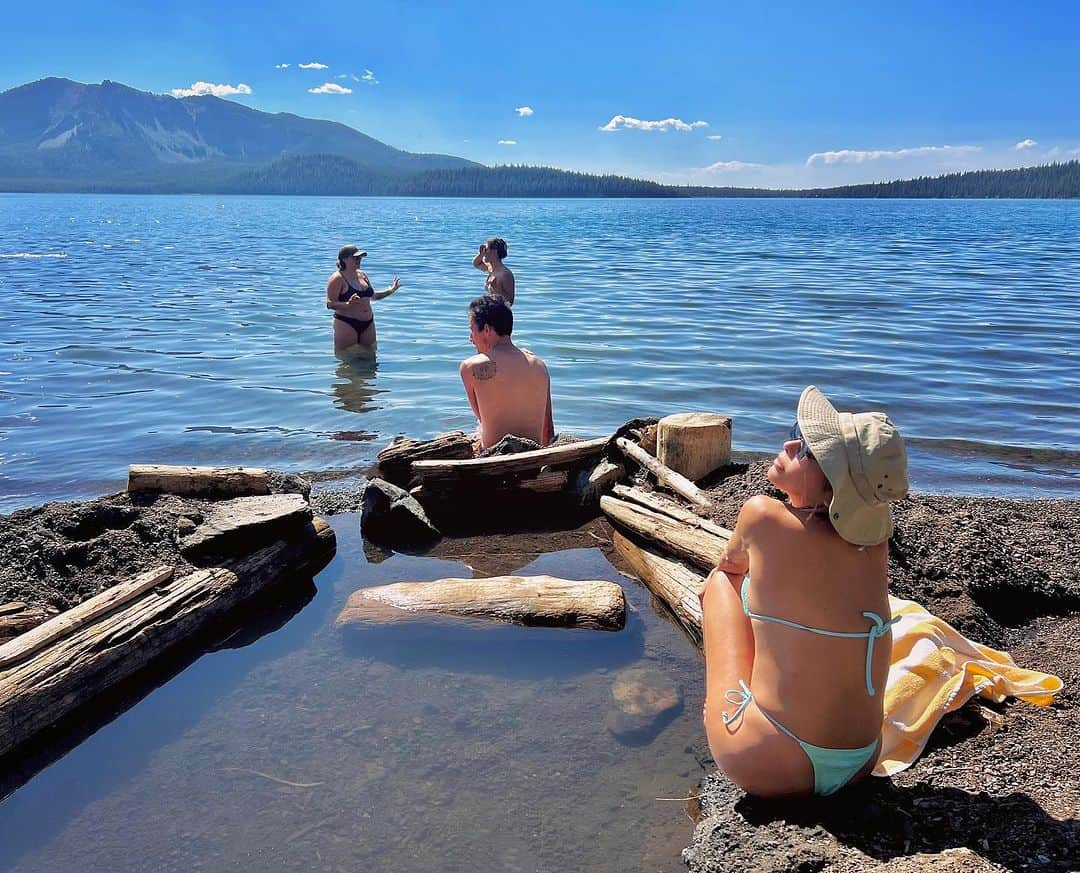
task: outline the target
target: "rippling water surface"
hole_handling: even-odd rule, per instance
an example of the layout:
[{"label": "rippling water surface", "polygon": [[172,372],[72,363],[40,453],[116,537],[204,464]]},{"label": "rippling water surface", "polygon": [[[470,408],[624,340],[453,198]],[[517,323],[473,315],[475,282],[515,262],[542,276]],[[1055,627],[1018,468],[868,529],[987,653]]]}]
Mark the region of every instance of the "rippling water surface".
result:
[{"label": "rippling water surface", "polygon": [[[0,196],[0,511],[120,488],[129,462],[253,464],[302,471],[357,467],[394,433],[422,436],[473,425],[456,370],[469,351],[465,306],[483,285],[470,263],[476,244],[493,233],[507,237],[518,282],[515,337],[550,363],[557,428],[585,435],[605,434],[631,416],[703,409],[734,415],[736,449],[768,452],[785,436],[801,387],[816,382],[844,408],[883,407],[909,437],[915,488],[987,494],[1074,495],[1080,472],[1077,351],[1080,320],[1080,204],[1044,202],[676,201],[563,201],[71,196]],[[353,515],[335,516],[338,556],[315,580],[262,618],[245,611],[242,629],[100,729],[0,803],[0,868],[14,870],[677,870],[692,828],[683,799],[704,772],[699,656],[640,588],[623,580],[633,611],[621,634],[465,628],[446,636],[414,629],[343,636],[332,621],[352,590],[391,581],[469,575],[466,564],[398,555],[368,564]],[[337,248],[348,240],[364,246],[377,288],[399,273],[403,291],[375,305],[380,341],[378,364],[345,364],[333,357],[324,290]],[[645,745],[620,744],[607,730],[613,678],[631,664],[658,668],[681,687],[684,708]],[[483,544],[512,569],[578,578],[620,579],[596,548],[519,557],[496,539]]]},{"label": "rippling water surface", "polygon": [[[800,388],[815,382],[843,408],[886,408],[911,442],[913,485],[923,490],[1024,495],[1073,493],[1080,474],[1077,352],[1080,321],[1080,202],[720,200],[500,200],[2,195],[0,218],[0,512],[54,498],[87,496],[121,486],[129,462],[244,463],[302,471],[348,467],[369,460],[385,438],[401,432],[420,436],[474,424],[457,376],[457,363],[469,353],[465,307],[483,284],[470,262],[478,242],[495,233],[507,237],[518,282],[515,338],[549,361],[557,429],[597,436],[635,415],[711,408],[734,416],[736,449],[771,451],[786,432]],[[405,288],[375,305],[380,341],[377,367],[348,365],[334,359],[323,295],[337,248],[352,240],[371,252],[366,268],[378,288],[400,274]]]}]

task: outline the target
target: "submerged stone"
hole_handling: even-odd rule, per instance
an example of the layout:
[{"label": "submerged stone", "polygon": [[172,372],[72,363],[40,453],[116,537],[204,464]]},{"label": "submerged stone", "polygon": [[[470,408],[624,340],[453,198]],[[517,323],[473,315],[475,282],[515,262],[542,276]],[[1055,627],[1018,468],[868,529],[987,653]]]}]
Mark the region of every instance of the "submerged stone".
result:
[{"label": "submerged stone", "polygon": [[605,726],[623,745],[645,745],[658,735],[682,709],[683,700],[677,685],[667,674],[652,666],[630,668],[619,673],[616,677],[612,687],[613,706],[605,717]]}]

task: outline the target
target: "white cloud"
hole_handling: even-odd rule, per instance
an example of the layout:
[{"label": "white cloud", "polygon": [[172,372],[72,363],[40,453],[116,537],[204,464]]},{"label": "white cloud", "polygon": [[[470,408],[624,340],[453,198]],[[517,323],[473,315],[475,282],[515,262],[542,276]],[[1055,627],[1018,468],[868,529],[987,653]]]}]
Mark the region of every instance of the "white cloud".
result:
[{"label": "white cloud", "polygon": [[308,63],[303,63],[299,64],[300,69],[304,69],[323,70],[328,69],[328,65],[323,64],[318,62],[312,62]]},{"label": "white cloud", "polygon": [[514,110],[519,117],[530,117],[534,115],[534,110],[530,107],[526,105],[518,107]]},{"label": "white cloud", "polygon": [[1024,151],[1035,147],[1039,144],[1035,140],[1028,138],[1016,143],[1013,150],[1020,151]]},{"label": "white cloud", "polygon": [[314,94],[352,94],[352,89],[333,83],[328,82],[316,88],[309,88],[307,92]]},{"label": "white cloud", "polygon": [[242,83],[235,86],[228,84],[216,84],[203,81],[197,81],[188,88],[175,88],[171,90],[172,95],[178,97],[202,96],[209,95],[222,97],[239,94],[249,95],[253,92],[249,85]]},{"label": "white cloud", "polygon": [[[336,79],[343,80],[347,78],[348,78],[349,74],[343,73],[335,76]],[[353,78],[356,79],[355,75]]]},{"label": "white cloud", "polygon": [[816,153],[809,156],[805,162],[806,166],[844,164],[858,164],[883,159],[895,160],[916,157],[956,155],[969,154],[982,151],[981,147],[968,145],[956,146],[945,145],[941,146],[927,146],[890,150],[852,150],[848,149]]},{"label": "white cloud", "polygon": [[765,165],[758,163],[733,160],[731,161],[722,161],[714,163],[701,169],[702,172],[711,173],[736,172],[746,170],[763,168]]},{"label": "white cloud", "polygon": [[654,132],[667,132],[673,130],[681,132],[689,132],[696,128],[707,127],[708,123],[700,120],[689,123],[675,117],[654,121],[648,121],[622,115],[614,115],[608,123],[598,129],[605,132],[611,132],[623,129],[633,129]]},{"label": "white cloud", "polygon": [[275,69],[284,69],[289,68],[290,64],[288,63],[280,63],[282,64],[277,64],[275,65]]},{"label": "white cloud", "polygon": [[705,139],[712,141],[719,141],[723,139],[722,135],[708,135]]},{"label": "white cloud", "polygon": [[379,84],[379,81],[371,70],[365,69],[363,76],[359,80],[371,85],[375,85]]},{"label": "white cloud", "polygon": [[517,145],[517,141],[510,139],[500,139],[497,144],[502,145],[507,145],[512,146]]}]

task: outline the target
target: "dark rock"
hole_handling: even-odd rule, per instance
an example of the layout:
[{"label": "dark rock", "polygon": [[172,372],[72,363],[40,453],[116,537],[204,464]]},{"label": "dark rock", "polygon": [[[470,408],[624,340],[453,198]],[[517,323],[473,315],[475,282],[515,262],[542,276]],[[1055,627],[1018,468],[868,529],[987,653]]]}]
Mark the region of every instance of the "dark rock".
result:
[{"label": "dark rock", "polygon": [[212,555],[219,556],[246,554],[274,541],[296,532],[312,520],[312,512],[306,500],[300,494],[281,494],[277,495],[241,497],[208,505],[204,520],[193,532],[186,536],[180,545],[181,552],[188,557]]},{"label": "dark rock", "polygon": [[311,492],[311,482],[306,478],[297,474],[280,472],[271,470],[268,474],[268,485],[271,494],[299,494],[309,501]]},{"label": "dark rock", "polygon": [[507,455],[536,450],[542,447],[538,443],[530,439],[510,434],[505,436],[492,446],[479,452],[477,456],[482,458]]},{"label": "dark rock", "polygon": [[433,525],[421,504],[406,491],[384,480],[376,478],[368,481],[363,491],[362,502],[361,530],[364,537],[382,545],[412,548],[426,546],[441,536],[439,530]]}]

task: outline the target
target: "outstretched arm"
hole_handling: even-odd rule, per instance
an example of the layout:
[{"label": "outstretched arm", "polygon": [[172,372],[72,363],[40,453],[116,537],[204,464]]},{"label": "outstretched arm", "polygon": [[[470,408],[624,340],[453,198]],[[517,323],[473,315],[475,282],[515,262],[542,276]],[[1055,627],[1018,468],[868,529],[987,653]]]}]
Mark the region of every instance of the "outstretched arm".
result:
[{"label": "outstretched arm", "polygon": [[399,278],[395,276],[390,286],[383,291],[375,292],[373,294],[373,300],[380,300],[390,296],[398,290],[401,286]]}]

